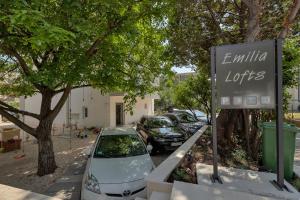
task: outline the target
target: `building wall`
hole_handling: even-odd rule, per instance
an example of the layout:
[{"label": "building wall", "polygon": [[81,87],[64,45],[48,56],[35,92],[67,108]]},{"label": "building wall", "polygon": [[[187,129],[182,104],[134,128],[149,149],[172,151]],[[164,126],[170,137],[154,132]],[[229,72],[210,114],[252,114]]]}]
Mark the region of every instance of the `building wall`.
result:
[{"label": "building wall", "polygon": [[[116,111],[115,109],[116,103],[123,103],[123,96],[115,96],[103,95],[97,90],[89,87],[87,88],[81,88],[72,90],[69,98],[57,116],[54,122],[53,127],[60,129],[65,125],[69,124],[69,120],[71,124],[77,124],[79,128],[88,127],[112,127],[116,126]],[[137,121],[144,115],[154,115],[154,101],[152,96],[148,96],[143,99],[138,98],[136,104],[133,109],[133,116],[129,112],[125,113],[125,124],[130,124]],[[39,94],[34,96],[26,98],[25,101],[25,110],[36,113],[40,112],[41,95]],[[37,125],[38,121],[33,118],[26,116],[24,121],[34,127],[38,126]],[[61,95],[60,93],[53,98],[52,108],[56,105]],[[88,108],[87,109],[87,117],[85,117],[84,107]]]},{"label": "building wall", "polygon": [[[139,121],[142,116],[147,115],[154,115],[154,100],[152,96],[146,96],[144,99],[140,98],[137,99],[137,103],[136,104],[133,108],[133,115],[130,114],[130,112],[125,112],[125,124],[131,124]],[[110,121],[109,126],[111,127],[115,127],[116,125],[116,104],[119,103],[124,103],[123,98],[122,96],[111,96],[110,99]]]},{"label": "building wall", "polygon": [[292,96],[292,97],[289,104],[289,110],[292,111],[296,112],[300,112],[300,110],[298,110],[298,105],[299,107],[300,103],[298,99],[298,87],[290,89],[289,88],[289,92]]}]

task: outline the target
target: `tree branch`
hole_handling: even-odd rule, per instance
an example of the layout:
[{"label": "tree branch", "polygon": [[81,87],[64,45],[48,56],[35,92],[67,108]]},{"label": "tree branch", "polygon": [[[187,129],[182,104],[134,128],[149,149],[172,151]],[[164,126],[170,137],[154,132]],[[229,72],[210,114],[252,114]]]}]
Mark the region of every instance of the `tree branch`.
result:
[{"label": "tree branch", "polygon": [[49,115],[46,117],[48,117],[53,120],[57,115],[60,111],[67,99],[71,90],[72,90],[72,87],[71,86],[67,86],[64,90],[62,95],[58,102],[54,108],[54,109],[50,111]]},{"label": "tree branch", "polygon": [[9,105],[2,101],[0,101],[0,108],[6,111],[8,111],[21,114],[25,115],[30,116],[39,120],[40,120],[40,115],[33,113],[22,110],[17,109]]},{"label": "tree branch", "polygon": [[[89,84],[85,84],[87,85],[80,85],[71,87],[71,90],[74,89],[88,87],[92,86]],[[57,90],[53,93],[57,94],[65,91],[66,88],[61,89]]]},{"label": "tree branch", "polygon": [[[116,29],[120,27],[122,23],[126,18],[126,16],[123,17],[117,21],[114,21],[108,24],[108,29],[102,36],[95,40],[95,41],[91,46],[86,52],[86,56],[90,57],[96,53],[97,51],[97,47],[103,42],[105,38],[109,35]],[[132,5],[130,4],[127,9],[127,12],[131,10],[132,9]],[[141,1],[137,1],[135,2],[139,2]]]},{"label": "tree branch", "polygon": [[257,37],[260,31],[259,16],[260,18],[261,6],[259,0],[242,0],[248,8],[249,11],[248,22],[246,37],[246,41],[249,42],[254,42]]},{"label": "tree branch", "polygon": [[214,12],[210,6],[212,4],[209,2],[205,1],[205,4],[209,12],[213,22],[214,22],[214,24],[219,31],[222,37],[224,38],[223,33],[223,32],[220,26],[220,21],[219,23],[216,17]]},{"label": "tree branch", "polygon": [[[30,76],[31,74],[30,69],[25,61],[19,53],[12,48],[7,47],[0,43],[0,48],[3,49],[4,52],[8,55],[12,56],[16,58],[19,64],[22,69],[23,73],[27,76]],[[36,83],[32,83],[37,89],[41,91],[43,88],[42,86]]]},{"label": "tree branch", "polygon": [[28,66],[25,61],[20,54],[13,49],[8,47],[6,47],[2,44],[0,44],[1,49],[3,49],[3,51],[7,54],[12,56],[16,58],[22,69],[25,75],[29,76],[30,75],[30,71]]},{"label": "tree branch", "polygon": [[0,114],[16,125],[23,130],[28,133],[35,137],[37,137],[35,130],[35,129],[24,123],[20,120],[6,111],[4,110],[0,107]]},{"label": "tree branch", "polygon": [[284,21],[283,25],[283,29],[282,30],[279,34],[278,37],[281,38],[285,38],[287,35],[289,31],[289,29],[291,25],[295,20],[295,19],[297,16],[297,14],[300,8],[300,0],[294,0],[294,1],[291,7],[290,6],[290,10]]}]

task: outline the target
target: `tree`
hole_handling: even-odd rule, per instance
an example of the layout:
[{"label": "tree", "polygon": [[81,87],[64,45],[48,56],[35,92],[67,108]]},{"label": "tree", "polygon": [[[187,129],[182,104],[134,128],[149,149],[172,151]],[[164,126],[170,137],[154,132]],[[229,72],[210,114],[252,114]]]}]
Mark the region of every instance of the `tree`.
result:
[{"label": "tree", "polygon": [[198,71],[194,76],[191,76],[187,79],[179,83],[174,87],[173,92],[173,100],[175,105],[179,107],[188,108],[192,113],[196,114],[192,110],[197,109],[204,111],[206,113],[207,117],[207,121],[210,122],[210,118],[209,116],[211,112],[211,97],[210,82],[209,77],[206,73],[202,73]]},{"label": "tree", "polygon": [[[166,45],[162,45],[165,39],[165,32],[164,16],[168,11],[166,2],[162,1],[138,0],[133,1],[125,0],[96,0],[84,1],[80,0],[46,1],[42,0],[22,1],[0,1],[0,95],[30,96],[40,93],[42,97],[40,113],[33,113],[15,108],[0,100],[0,114],[37,139],[38,143],[38,169],[37,174],[41,176],[55,172],[56,165],[51,137],[51,128],[55,118],[63,106],[71,90],[75,88],[90,86],[98,88],[103,92],[118,91],[125,92],[128,105],[133,105],[136,96],[142,96],[149,92],[153,91],[152,82],[167,67],[167,63],[162,61],[162,56]],[[11,112],[20,114],[37,119],[39,122],[37,127],[32,127],[16,118]],[[54,106],[52,100],[54,96],[58,96],[59,100]]]},{"label": "tree", "polygon": [[[170,20],[170,42],[171,46],[170,51],[174,58],[175,65],[193,65],[209,72],[209,63],[210,53],[209,48],[216,45],[233,43],[250,42],[257,40],[280,38],[284,38],[289,34],[293,36],[299,34],[300,29],[299,17],[298,13],[300,6],[300,0],[288,0],[280,1],[240,0],[216,1],[201,1],[181,0],[176,5],[173,16]],[[260,116],[260,111],[256,110],[221,110],[217,120],[219,138],[221,142],[232,143],[232,135],[235,130],[242,126],[242,131],[247,141],[245,145],[250,156],[256,155],[258,144],[258,127],[257,122]],[[284,64],[285,71],[287,65]],[[250,149],[250,144],[254,145]],[[283,78],[287,80],[288,76]]]}]

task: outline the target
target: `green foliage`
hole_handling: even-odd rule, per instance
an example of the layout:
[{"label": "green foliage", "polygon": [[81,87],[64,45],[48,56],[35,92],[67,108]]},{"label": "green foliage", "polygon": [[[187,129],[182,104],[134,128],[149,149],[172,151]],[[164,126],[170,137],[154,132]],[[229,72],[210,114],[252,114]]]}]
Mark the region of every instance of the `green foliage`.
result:
[{"label": "green foliage", "polygon": [[163,77],[160,78],[160,84],[158,89],[158,93],[160,97],[160,99],[155,101],[155,108],[161,111],[164,111],[168,109],[168,107],[173,106],[173,102],[172,98],[173,94],[173,88],[175,84],[175,79],[176,77],[174,72],[173,72],[165,74]]},{"label": "green foliage", "polygon": [[[209,50],[211,46],[226,44],[231,44],[244,42],[246,37],[247,31],[248,10],[246,5],[241,0],[235,1],[212,1],[190,0],[178,0],[173,13],[170,18],[170,53],[173,57],[173,62],[177,65],[193,65],[199,68],[203,68],[207,70],[209,66],[210,51]],[[270,0],[261,1],[260,28],[260,33],[257,40],[270,39],[276,38],[280,31],[287,12],[293,1],[289,0],[276,1]],[[299,32],[299,23],[293,26],[295,33]],[[299,20],[299,15],[296,21]]]},{"label": "green foliage", "polygon": [[[170,45],[169,52],[173,57],[174,64],[179,65],[192,65],[203,71],[209,72],[210,47],[218,45],[241,43],[245,41],[247,34],[248,7],[241,1],[217,1],[207,2],[187,0],[179,0],[174,10],[174,14],[170,18]],[[282,23],[289,9],[293,2],[289,0],[277,1],[266,0],[261,3],[260,26],[260,31],[257,40],[272,39],[277,38],[282,28]],[[294,85],[298,83],[296,70],[299,65],[299,36],[285,39],[283,63],[284,106],[286,111],[290,97],[286,89],[296,86]],[[299,15],[293,26],[293,30],[291,35],[297,35],[300,29]]]},{"label": "green foliage", "polygon": [[196,74],[191,76],[174,87],[173,94],[173,101],[176,106],[179,107],[192,110],[193,109],[198,109],[203,111],[208,114],[209,113],[211,113],[211,89],[210,82],[208,74],[200,70],[195,73]]},{"label": "green foliage", "polygon": [[297,37],[286,39],[284,43],[283,54],[283,87],[284,91],[283,95],[284,99],[283,100],[284,102],[283,107],[285,112],[287,113],[288,111],[288,106],[291,99],[291,95],[288,90],[297,86],[299,82],[299,76],[298,78],[299,73],[300,63],[300,50],[299,52],[300,44],[300,36],[295,36]]},{"label": "green foliage", "polygon": [[300,178],[299,177],[295,177],[291,182],[291,183],[300,193]]},{"label": "green foliage", "polygon": [[[152,83],[156,77],[170,69],[167,59],[164,59],[164,53],[167,46],[165,43],[167,26],[161,23],[168,13],[168,1],[137,1],[133,2],[128,0],[93,0],[88,2],[79,0],[47,1],[42,0],[24,1],[18,0],[16,1],[1,1],[0,6],[0,94],[11,95],[34,95],[37,91],[37,85],[55,90],[59,90],[69,85],[73,86],[88,85],[98,88],[104,93],[121,91],[127,94],[126,101],[134,104],[136,96],[143,96],[154,91]],[[17,52],[24,60],[29,70],[25,73],[11,50]],[[96,47],[91,47],[96,43]]]}]

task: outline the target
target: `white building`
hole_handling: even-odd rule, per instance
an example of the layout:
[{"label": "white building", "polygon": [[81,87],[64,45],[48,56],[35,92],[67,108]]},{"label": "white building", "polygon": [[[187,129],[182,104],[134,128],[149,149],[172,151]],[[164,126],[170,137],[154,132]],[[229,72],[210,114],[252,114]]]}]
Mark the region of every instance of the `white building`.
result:
[{"label": "white building", "polygon": [[296,112],[300,112],[299,108],[300,108],[299,90],[300,91],[298,87],[294,87],[296,88],[289,89],[289,94],[290,92],[291,98],[289,104],[289,111]]},{"label": "white building", "polygon": [[[53,127],[61,128],[70,124],[76,124],[80,127],[114,127],[118,125],[124,125],[137,122],[144,115],[154,115],[154,96],[148,95],[144,98],[137,98],[137,102],[133,108],[133,113],[131,116],[130,112],[125,112],[125,104],[123,98],[123,94],[113,94],[103,95],[97,90],[89,87],[72,90],[67,101],[54,121]],[[40,113],[41,95],[35,95],[24,100],[24,109],[31,112]],[[38,121],[30,117],[25,117],[25,122],[33,126],[33,127],[37,125]],[[53,107],[58,102],[60,94],[53,98]]]}]

